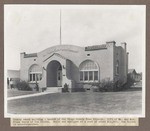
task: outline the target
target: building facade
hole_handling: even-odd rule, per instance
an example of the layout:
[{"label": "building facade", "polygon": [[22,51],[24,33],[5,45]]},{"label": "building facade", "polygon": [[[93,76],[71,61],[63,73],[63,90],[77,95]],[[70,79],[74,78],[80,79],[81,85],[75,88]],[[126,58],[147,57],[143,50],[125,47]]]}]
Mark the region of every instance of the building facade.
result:
[{"label": "building facade", "polygon": [[142,73],[137,73],[135,69],[129,69],[128,71],[128,75],[134,82],[138,82],[142,80]]},{"label": "building facade", "polygon": [[126,43],[121,43],[120,47],[116,45],[115,41],[106,42],[106,44],[82,47],[71,45],[59,45],[48,48],[38,53],[26,54],[25,52],[21,53],[20,57],[21,61],[20,75],[20,79],[26,81],[33,87],[38,83],[40,89],[44,88],[46,89],[59,88],[57,87],[63,88],[66,83],[68,85],[69,89],[74,88],[78,88],[82,85],[92,83],[99,83],[105,80],[113,81],[114,82],[119,81],[123,84],[127,82],[128,64],[128,54],[126,51]]},{"label": "building facade", "polygon": [[20,81],[20,71],[18,70],[7,70],[7,88],[11,88],[11,89],[16,87],[17,82]]}]

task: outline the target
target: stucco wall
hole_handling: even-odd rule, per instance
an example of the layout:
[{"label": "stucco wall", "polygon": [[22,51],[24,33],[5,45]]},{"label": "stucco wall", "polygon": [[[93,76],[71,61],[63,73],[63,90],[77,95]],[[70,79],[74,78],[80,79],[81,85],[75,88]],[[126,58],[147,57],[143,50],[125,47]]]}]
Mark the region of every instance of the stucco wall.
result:
[{"label": "stucco wall", "polygon": [[[126,43],[122,43],[121,46],[115,47],[114,59],[114,78],[116,82],[118,80],[124,84],[127,80],[128,65],[128,62],[126,48]],[[116,74],[116,66],[115,66],[117,63],[118,60],[119,62],[119,74]]]},{"label": "stucco wall", "polygon": [[[37,52],[37,57],[32,57],[24,58],[25,53],[21,53],[21,63],[20,78],[27,81],[30,79],[28,78],[29,74],[28,69],[34,64],[38,64],[42,69],[42,79],[39,84],[40,86],[45,87],[47,86],[46,73],[47,66],[52,60],[56,60],[59,61],[64,68],[62,69],[63,75],[63,82],[68,82],[71,86],[71,80],[73,80],[77,83],[79,83],[79,66],[83,61],[88,60],[92,60],[96,62],[98,64],[99,68],[99,81],[101,81],[104,79],[114,80],[115,72],[115,63],[117,59],[120,61],[120,73],[118,77],[122,79],[123,80],[125,80],[125,66],[126,61],[123,60],[125,59],[124,54],[126,53],[122,47],[117,47],[115,46],[115,42],[107,42],[106,45],[106,49],[95,50],[87,51],[86,52],[84,47],[75,46],[71,45],[60,45],[52,47],[38,53]],[[56,54],[56,55],[53,54],[57,53]]]}]

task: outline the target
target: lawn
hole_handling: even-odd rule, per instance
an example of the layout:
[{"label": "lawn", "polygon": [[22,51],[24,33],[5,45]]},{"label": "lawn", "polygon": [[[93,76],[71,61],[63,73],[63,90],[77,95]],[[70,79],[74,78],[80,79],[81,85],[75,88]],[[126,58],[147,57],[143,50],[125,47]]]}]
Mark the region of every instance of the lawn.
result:
[{"label": "lawn", "polygon": [[33,97],[14,100],[12,100],[8,101],[8,113],[15,114],[141,114],[142,100],[142,94],[141,90],[136,91],[134,90],[130,90],[132,91],[116,92],[88,92],[68,93],[59,93],[49,94],[41,96],[37,96]]},{"label": "lawn", "polygon": [[19,91],[16,89],[8,89],[7,92],[7,97],[12,97],[26,95],[30,94],[39,93],[36,91],[23,91],[19,90]]}]

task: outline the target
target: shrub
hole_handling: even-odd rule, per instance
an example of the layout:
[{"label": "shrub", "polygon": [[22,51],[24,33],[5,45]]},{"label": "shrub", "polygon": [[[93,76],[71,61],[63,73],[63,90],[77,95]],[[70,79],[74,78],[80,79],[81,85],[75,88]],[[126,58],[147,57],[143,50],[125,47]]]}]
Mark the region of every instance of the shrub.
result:
[{"label": "shrub", "polygon": [[71,91],[74,92],[85,92],[85,89],[83,88],[72,88]]},{"label": "shrub", "polygon": [[64,87],[63,89],[62,87],[62,92],[69,92],[68,87],[68,86],[65,82]]},{"label": "shrub", "polygon": [[103,82],[97,83],[93,83],[92,86],[92,90],[95,92],[100,92],[98,91],[103,92],[116,91],[115,85],[116,84],[112,82],[114,81],[106,80],[101,81]]},{"label": "shrub", "polygon": [[37,92],[38,90],[39,92],[39,86],[37,82],[36,83],[36,88],[35,86]]},{"label": "shrub", "polygon": [[20,81],[22,82],[18,82],[16,85],[16,86],[18,90],[31,91],[33,89],[31,88],[30,88],[29,84],[25,81]]},{"label": "shrub", "polygon": [[108,81],[104,80],[100,83],[99,90],[100,91],[114,91],[114,83],[112,81]]},{"label": "shrub", "polygon": [[122,87],[123,91],[125,89],[129,89],[134,83],[135,81],[129,76],[131,75],[127,75],[127,81]]},{"label": "shrub", "polygon": [[92,86],[91,88],[93,92],[99,92],[99,87],[97,86]]},{"label": "shrub", "polygon": [[135,82],[134,79],[131,78],[130,75],[127,75],[127,84],[130,86],[132,86],[134,83]]}]

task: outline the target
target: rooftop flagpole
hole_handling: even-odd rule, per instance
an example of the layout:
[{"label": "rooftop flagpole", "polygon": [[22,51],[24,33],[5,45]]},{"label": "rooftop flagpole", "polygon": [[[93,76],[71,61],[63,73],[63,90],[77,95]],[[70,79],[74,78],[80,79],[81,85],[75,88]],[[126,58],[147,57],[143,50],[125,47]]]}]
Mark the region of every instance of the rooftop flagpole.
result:
[{"label": "rooftop flagpole", "polygon": [[61,41],[61,8],[60,11],[60,46],[62,44]]}]

